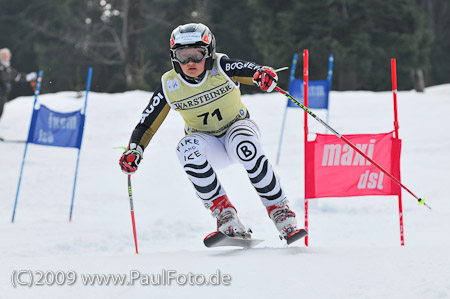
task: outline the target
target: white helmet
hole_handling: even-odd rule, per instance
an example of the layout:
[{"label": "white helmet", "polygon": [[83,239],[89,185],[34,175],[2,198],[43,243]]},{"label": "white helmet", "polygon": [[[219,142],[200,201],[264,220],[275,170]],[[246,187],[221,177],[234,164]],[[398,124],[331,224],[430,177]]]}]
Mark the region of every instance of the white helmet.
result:
[{"label": "white helmet", "polygon": [[[206,25],[199,23],[197,24],[191,23],[189,24],[181,25],[174,29],[170,38],[170,50],[171,60],[173,67],[177,73],[182,73],[179,63],[188,63],[190,59],[191,61],[198,62],[205,59],[205,70],[211,70],[214,61],[216,44],[214,35],[212,33]],[[187,48],[198,48],[202,49],[200,56],[196,57],[190,57],[186,60],[183,60],[177,53],[177,49],[184,49]]]}]

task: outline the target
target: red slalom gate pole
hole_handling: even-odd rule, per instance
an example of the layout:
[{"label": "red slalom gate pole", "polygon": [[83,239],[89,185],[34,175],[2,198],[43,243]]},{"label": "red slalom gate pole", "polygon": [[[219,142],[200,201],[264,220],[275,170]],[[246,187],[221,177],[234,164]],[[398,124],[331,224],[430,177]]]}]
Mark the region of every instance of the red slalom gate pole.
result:
[{"label": "red slalom gate pole", "polygon": [[[397,100],[397,78],[396,63],[396,59],[391,59],[391,66],[392,88],[393,94],[394,116],[394,120],[395,138],[399,140],[399,131],[398,133],[399,125],[398,119]],[[403,214],[402,201],[402,197],[401,192],[398,196],[399,213],[400,229],[400,236],[401,246],[404,246],[404,235]]]},{"label": "red slalom gate pole", "polygon": [[391,67],[392,87],[393,94],[394,108],[394,122],[395,136],[398,140],[399,138],[398,132],[399,126],[398,119],[397,100],[397,78],[396,63],[396,59],[391,59]]},{"label": "red slalom gate pole", "polygon": [[[303,81],[304,101],[304,105],[308,108],[308,96],[309,74],[309,52],[306,48],[303,52]],[[306,152],[308,137],[308,122],[307,113],[308,112],[304,111],[304,157],[305,155],[304,162],[307,158],[307,150]],[[309,222],[308,218],[309,202],[308,197],[307,199],[305,195],[304,203],[305,215],[305,229],[308,233]],[[305,246],[308,246],[309,242],[308,234],[305,238]],[[304,175],[306,182],[306,175],[307,171],[305,162],[304,170],[305,176]]]},{"label": "red slalom gate pole", "polygon": [[133,232],[135,245],[136,254],[138,254],[137,236],[136,231],[135,218],[134,213],[133,200],[132,193],[131,180],[131,176],[129,173],[128,178],[128,191],[130,203],[131,215]]},{"label": "red slalom gate pole", "polygon": [[335,135],[343,141],[367,160],[370,162],[386,175],[389,177],[397,184],[409,193],[418,200],[418,205],[423,205],[430,209],[432,209],[425,202],[425,198],[420,198],[417,196],[410,190],[405,186],[396,178],[358,148],[346,138],[322,120],[304,105],[289,94],[289,93],[277,86],[275,89],[277,91],[289,98],[293,102],[305,111],[316,120],[323,125]]}]

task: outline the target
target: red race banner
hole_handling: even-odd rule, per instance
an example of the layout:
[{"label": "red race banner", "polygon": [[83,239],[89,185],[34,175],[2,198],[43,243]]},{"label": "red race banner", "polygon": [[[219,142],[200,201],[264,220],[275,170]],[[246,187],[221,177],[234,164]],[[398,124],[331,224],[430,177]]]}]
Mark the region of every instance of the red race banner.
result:
[{"label": "red race banner", "polygon": [[[401,195],[401,187],[343,141],[334,135],[317,134],[316,140],[306,142],[306,160],[305,197],[310,198],[376,195]],[[378,134],[368,134],[342,135],[346,138],[365,154],[371,158],[400,181],[400,162],[401,140],[393,138],[393,132]]]}]

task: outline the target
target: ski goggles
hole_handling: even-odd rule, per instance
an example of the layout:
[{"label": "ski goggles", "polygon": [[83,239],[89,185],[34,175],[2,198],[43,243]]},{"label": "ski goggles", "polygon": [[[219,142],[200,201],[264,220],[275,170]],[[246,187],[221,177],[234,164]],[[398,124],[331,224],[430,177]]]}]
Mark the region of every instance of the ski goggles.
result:
[{"label": "ski goggles", "polygon": [[205,59],[209,57],[208,52],[208,50],[204,47],[183,47],[185,48],[180,48],[173,50],[173,60],[174,60],[182,64],[186,64],[190,61],[195,62],[193,63],[198,63]]}]

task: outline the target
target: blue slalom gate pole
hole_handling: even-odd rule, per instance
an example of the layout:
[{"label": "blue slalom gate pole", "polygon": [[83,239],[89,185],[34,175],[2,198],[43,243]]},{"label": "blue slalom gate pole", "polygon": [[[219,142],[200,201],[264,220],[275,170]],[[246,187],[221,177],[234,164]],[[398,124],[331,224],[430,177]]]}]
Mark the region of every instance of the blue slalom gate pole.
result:
[{"label": "blue slalom gate pole", "polygon": [[333,70],[334,55],[332,54],[330,54],[329,59],[328,75],[327,79],[328,83],[329,91],[331,91],[332,82]]},{"label": "blue slalom gate pole", "polygon": [[85,121],[87,104],[88,94],[90,90],[92,74],[92,67],[90,67],[88,71],[88,74],[86,86],[86,90],[84,108],[84,119],[82,125],[83,127],[81,131],[80,141],[78,149],[76,166],[74,180],[74,181],[71,204],[70,209],[69,222],[71,222],[72,218],[74,201],[76,188],[77,178],[78,174],[79,162],[81,147],[82,139],[84,131],[84,125]]},{"label": "blue slalom gate pole", "polygon": [[[280,154],[285,127],[286,115],[287,117],[288,104],[289,100],[287,100],[283,117],[282,128],[281,130],[279,144],[277,154],[276,163],[278,166]],[[298,53],[294,53],[291,69],[289,81],[289,88],[291,88],[294,80],[295,78],[295,71],[298,57]]]},{"label": "blue slalom gate pole", "polygon": [[[328,84],[328,104],[327,111],[326,122],[329,123],[329,113],[330,109],[329,104],[329,98],[331,90],[332,83],[333,69],[334,55],[332,54],[330,54],[329,59],[328,74],[327,78]],[[326,134],[328,133],[328,129],[326,127]]]},{"label": "blue slalom gate pole", "polygon": [[33,109],[32,119],[30,124],[29,133],[25,146],[21,167],[18,184],[13,211],[12,218],[11,222],[13,223],[15,219],[15,215],[18,201],[18,199],[21,183],[25,161],[28,145],[30,138],[29,139],[32,130],[33,118],[38,96],[40,92],[41,84],[42,82],[43,72],[44,71],[40,70],[38,75],[36,87],[34,96]]}]

